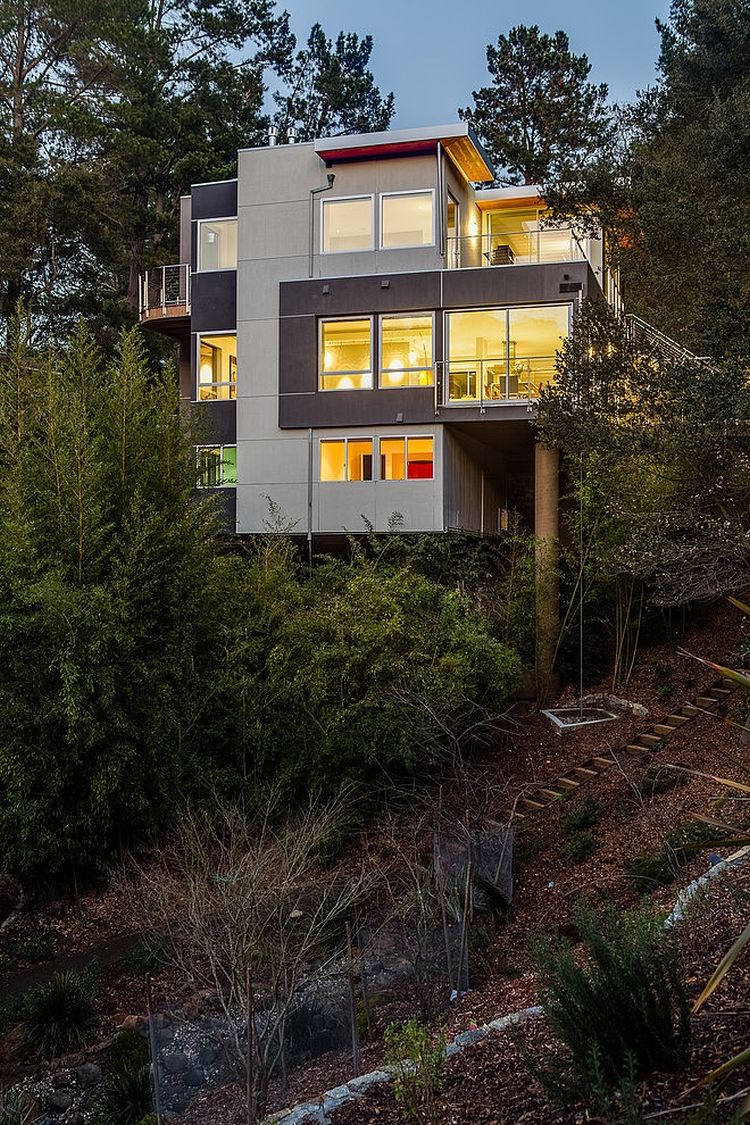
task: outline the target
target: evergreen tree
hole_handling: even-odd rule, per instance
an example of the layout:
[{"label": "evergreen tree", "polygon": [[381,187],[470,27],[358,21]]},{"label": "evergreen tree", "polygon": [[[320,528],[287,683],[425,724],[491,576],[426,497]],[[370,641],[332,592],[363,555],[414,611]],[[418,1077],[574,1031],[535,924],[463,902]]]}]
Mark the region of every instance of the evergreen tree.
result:
[{"label": "evergreen tree", "polygon": [[394,94],[383,96],[377,86],[369,66],[373,45],[372,37],[340,32],[335,43],[326,37],[321,25],[316,23],[312,28],[305,47],[299,51],[285,73],[287,89],[274,95],[278,106],[276,121],[284,138],[290,128],[296,129],[299,140],[306,141],[328,135],[379,131],[388,129],[395,110]]},{"label": "evergreen tree", "polygon": [[473,92],[474,105],[459,112],[462,118],[470,122],[487,148],[504,182],[546,185],[550,181],[565,181],[579,177],[583,167],[593,159],[611,139],[611,119],[606,105],[607,87],[588,82],[591,67],[588,57],[571,53],[568,36],[561,30],[550,37],[536,26],[515,26],[487,48],[487,61],[492,84]]}]

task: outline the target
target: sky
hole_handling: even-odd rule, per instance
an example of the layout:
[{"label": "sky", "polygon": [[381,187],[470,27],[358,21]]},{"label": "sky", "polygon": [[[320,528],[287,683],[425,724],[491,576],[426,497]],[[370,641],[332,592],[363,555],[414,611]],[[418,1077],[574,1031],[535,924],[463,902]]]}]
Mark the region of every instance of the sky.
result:
[{"label": "sky", "polygon": [[654,81],[659,42],[654,19],[668,15],[669,0],[523,0],[346,0],[281,0],[277,7],[289,9],[293,29],[299,42],[305,39],[312,24],[319,21],[331,39],[341,30],[373,35],[375,42],[371,66],[381,90],[396,94],[396,114],[392,128],[405,128],[448,123],[457,119],[457,107],[470,105],[472,91],[487,82],[486,45],[515,24],[539,24],[543,31],[566,30],[575,53],[587,53],[592,64],[591,80],[609,84],[611,100],[623,102]]}]

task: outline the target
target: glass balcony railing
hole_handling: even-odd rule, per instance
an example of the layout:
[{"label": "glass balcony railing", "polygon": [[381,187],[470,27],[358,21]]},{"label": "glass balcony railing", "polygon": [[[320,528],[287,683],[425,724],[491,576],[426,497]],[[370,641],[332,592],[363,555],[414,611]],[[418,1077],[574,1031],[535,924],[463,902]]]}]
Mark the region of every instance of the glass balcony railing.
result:
[{"label": "glass balcony railing", "polygon": [[570,227],[530,230],[493,232],[461,237],[448,237],[446,245],[446,266],[451,269],[490,266],[507,266],[553,262],[565,262],[587,260],[583,247]]},{"label": "glass balcony railing", "polygon": [[480,406],[518,401],[532,402],[538,399],[542,389],[555,379],[555,356],[538,356],[511,360],[509,364],[505,360],[491,358],[447,361],[444,367],[442,386],[442,405],[455,405]]}]

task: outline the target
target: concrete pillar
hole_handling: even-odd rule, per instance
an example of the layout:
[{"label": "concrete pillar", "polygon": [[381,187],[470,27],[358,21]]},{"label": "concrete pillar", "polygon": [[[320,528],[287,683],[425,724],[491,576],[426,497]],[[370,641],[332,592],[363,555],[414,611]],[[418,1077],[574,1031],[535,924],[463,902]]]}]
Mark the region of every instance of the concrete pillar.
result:
[{"label": "concrete pillar", "polygon": [[559,682],[554,670],[554,659],[560,627],[559,588],[559,452],[538,442],[535,446],[535,511],[536,561],[536,670],[537,692],[540,702],[546,702],[557,690]]}]

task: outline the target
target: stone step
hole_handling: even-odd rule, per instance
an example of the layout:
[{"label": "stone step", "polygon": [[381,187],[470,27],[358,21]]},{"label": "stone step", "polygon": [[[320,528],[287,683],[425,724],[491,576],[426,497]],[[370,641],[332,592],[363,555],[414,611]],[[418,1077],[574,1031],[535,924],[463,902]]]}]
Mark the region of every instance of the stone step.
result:
[{"label": "stone step", "polygon": [[673,733],[676,727],[664,722],[654,724],[653,730],[659,735],[667,737]]}]

